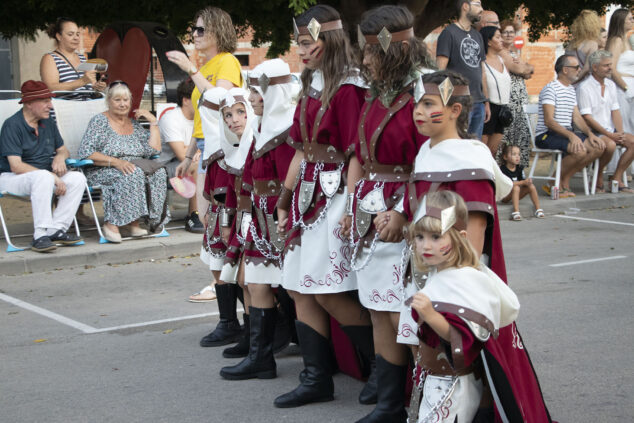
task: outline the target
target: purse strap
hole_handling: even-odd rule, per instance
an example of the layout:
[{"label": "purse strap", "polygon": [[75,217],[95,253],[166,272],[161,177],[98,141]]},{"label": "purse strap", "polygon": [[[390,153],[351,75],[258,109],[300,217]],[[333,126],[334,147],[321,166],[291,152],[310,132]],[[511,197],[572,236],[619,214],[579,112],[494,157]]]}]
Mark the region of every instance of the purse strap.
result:
[{"label": "purse strap", "polygon": [[[501,104],[502,101],[501,96],[499,88],[499,84],[496,77],[491,68],[485,60],[485,64],[489,70],[495,81],[497,90],[498,92],[498,97]],[[502,62],[503,66],[504,68],[504,64]]]}]

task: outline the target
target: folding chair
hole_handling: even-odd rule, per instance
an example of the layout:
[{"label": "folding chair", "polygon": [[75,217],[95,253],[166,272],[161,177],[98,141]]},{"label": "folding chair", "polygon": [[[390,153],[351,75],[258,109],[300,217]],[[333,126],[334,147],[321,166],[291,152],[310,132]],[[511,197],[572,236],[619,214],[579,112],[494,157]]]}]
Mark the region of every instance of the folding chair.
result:
[{"label": "folding chair", "polygon": [[[53,105],[55,110],[58,127],[71,156],[66,164],[82,171],[86,168],[93,165],[93,161],[79,157],[77,155],[81,141],[90,121],[94,116],[107,110],[107,106],[104,98],[79,101],[75,100],[53,99]],[[93,194],[102,188],[96,185],[91,186],[87,182],[86,187],[87,196],[95,222],[95,225],[100,238],[98,243],[103,244],[108,242],[104,236],[98,218],[94,204]],[[147,237],[165,237],[170,235],[163,226],[163,231],[157,234],[148,235]],[[128,241],[131,237],[121,238]]]},{"label": "folding chair", "polygon": [[[539,104],[523,104],[524,115],[528,125],[532,147],[532,151],[535,155],[531,167],[528,178],[536,180],[538,179],[550,181],[555,181],[554,186],[560,189],[561,166],[563,151],[556,149],[548,149],[538,148],[535,143],[536,134],[531,115],[538,115],[539,111]],[[547,175],[535,175],[536,168],[540,155],[550,155],[551,160],[549,169]],[[590,195],[587,172],[587,168],[583,168],[582,173],[585,195]],[[598,173],[598,158],[594,163],[593,181],[592,182],[593,190],[592,194],[594,194],[594,188],[596,184]],[[554,171],[556,176],[552,176]]]},{"label": "folding chair", "polygon": [[[0,128],[5,120],[20,110],[22,106],[19,103],[20,98],[14,98],[10,99],[4,99],[0,100]],[[23,251],[31,247],[17,247],[11,240],[8,229],[1,206],[0,207],[0,222],[2,226],[4,235],[7,242],[7,252],[12,252]],[[0,198],[7,197],[16,198],[22,201],[29,202],[30,198],[29,196],[19,195],[5,191],[0,191]],[[0,94],[17,96],[20,95],[20,91],[12,90],[0,90]],[[75,218],[74,221],[75,231],[78,237],[80,235],[79,228]],[[21,237],[31,236],[31,234],[22,234],[13,236],[16,238]],[[78,242],[72,246],[83,245],[84,241]]]}]

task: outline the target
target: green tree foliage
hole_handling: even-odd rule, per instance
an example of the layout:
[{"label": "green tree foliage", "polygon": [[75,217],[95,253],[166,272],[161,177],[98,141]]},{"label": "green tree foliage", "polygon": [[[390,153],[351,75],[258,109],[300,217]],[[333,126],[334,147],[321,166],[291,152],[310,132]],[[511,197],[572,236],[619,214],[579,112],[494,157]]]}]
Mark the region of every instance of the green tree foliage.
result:
[{"label": "green tree foliage", "polygon": [[[176,33],[185,37],[194,13],[211,3],[201,0],[175,1],[137,0],[133,2],[122,0],[70,2],[66,0],[1,0],[0,5],[0,32],[5,37],[19,36],[32,37],[38,29],[44,29],[59,16],[73,17],[80,25],[94,27],[99,30],[114,21],[152,21],[164,23]],[[289,49],[292,29],[292,17],[316,3],[316,0],[215,0],[212,5],[228,10],[241,34],[249,28],[253,29],[253,44],[257,46],[270,42],[268,56],[276,57]],[[529,31],[530,40],[534,40],[550,29],[570,24],[581,9],[588,8],[603,13],[612,0],[572,0],[564,1],[542,0],[483,0],[484,7],[498,12],[501,18],[511,16],[522,3],[529,11],[527,19],[531,27]],[[368,0],[326,0],[319,2],[330,4],[342,13],[350,31],[351,38],[356,41],[356,26],[364,11],[382,4],[395,3],[407,5],[416,17],[416,34],[423,37],[437,27],[449,21],[454,15],[456,0],[410,0],[390,1]],[[629,0],[623,5],[631,7],[633,2]]]}]

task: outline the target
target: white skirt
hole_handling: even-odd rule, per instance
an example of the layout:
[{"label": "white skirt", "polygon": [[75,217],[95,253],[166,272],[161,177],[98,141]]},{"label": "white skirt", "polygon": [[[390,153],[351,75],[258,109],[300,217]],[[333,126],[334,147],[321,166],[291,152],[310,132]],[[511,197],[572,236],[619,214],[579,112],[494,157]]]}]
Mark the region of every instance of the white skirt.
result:
[{"label": "white skirt", "polygon": [[264,284],[276,287],[280,284],[281,272],[279,268],[272,264],[267,265],[261,264],[245,263],[245,284]]},{"label": "white skirt", "polygon": [[329,294],[349,291],[357,289],[356,275],[352,272],[350,262],[353,249],[352,244],[341,235],[341,227],[338,223],[345,211],[347,190],[342,194],[335,194],[323,220],[311,230],[304,230],[301,235],[301,245],[294,246],[292,250],[287,251],[284,260],[282,274],[282,285],[285,289],[307,294]]},{"label": "white skirt", "polygon": [[409,345],[418,345],[419,341],[417,335],[419,324],[413,319],[411,311],[411,306],[407,306],[403,303],[417,292],[417,288],[415,282],[410,282],[404,289],[403,300],[401,306],[397,336],[397,343]]},{"label": "white skirt", "polygon": [[[357,272],[359,298],[362,305],[369,309],[379,311],[400,312],[403,299],[403,283],[401,269],[402,252],[406,245],[405,240],[398,243],[388,243],[377,240],[375,250],[367,265]],[[365,261],[370,251],[369,247],[359,252],[356,261],[356,266],[361,266]]]},{"label": "white skirt", "polygon": [[237,283],[237,280],[239,268],[239,263],[234,266],[228,263],[223,265],[220,276],[219,280],[225,283],[233,283],[233,284]]},{"label": "white skirt", "polygon": [[472,372],[470,374],[458,377],[453,393],[440,406],[436,405],[443,400],[452,383],[451,377],[443,377],[428,375],[424,383],[423,394],[420,403],[418,418],[418,423],[432,422],[437,423],[443,422],[452,423],[455,421],[462,422],[471,422],[477,412],[481,399],[483,387],[482,380],[476,380]]},{"label": "white skirt", "polygon": [[219,258],[213,256],[209,253],[201,245],[200,257],[201,261],[207,265],[211,271],[221,271],[224,265],[224,256]]}]

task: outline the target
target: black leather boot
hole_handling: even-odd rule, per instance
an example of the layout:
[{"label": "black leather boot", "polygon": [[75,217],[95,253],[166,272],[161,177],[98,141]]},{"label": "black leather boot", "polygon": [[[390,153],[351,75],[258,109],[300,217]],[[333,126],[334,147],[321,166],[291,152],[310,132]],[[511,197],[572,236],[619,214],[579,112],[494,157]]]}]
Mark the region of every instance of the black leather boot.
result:
[{"label": "black leather boot", "polygon": [[380,355],[376,355],[377,399],[378,399],[376,407],[370,414],[359,420],[355,423],[404,423],[407,419],[407,414],[405,408],[405,392],[407,373],[407,366],[401,366],[395,365],[385,360]]},{"label": "black leather boot", "polygon": [[274,343],[273,348],[275,354],[285,349],[290,343],[292,339],[292,332],[289,320],[283,308],[277,305],[276,305],[278,313],[277,314],[274,339]]},{"label": "black leather boot", "polygon": [[299,386],[292,391],[277,397],[274,402],[274,405],[279,408],[287,408],[296,407],[315,402],[321,402],[332,401],[334,398],[334,384],[328,362],[332,354],[330,340],[324,337],[309,326],[300,321],[296,321],[296,327],[301,351],[305,367],[303,380]]},{"label": "black leather boot", "polygon": [[225,367],[220,370],[220,374],[223,378],[231,380],[241,380],[257,378],[262,379],[271,379],[276,377],[276,365],[273,354],[273,339],[275,328],[276,308],[265,309],[249,307],[250,323],[250,347],[248,356],[241,362],[234,366]]},{"label": "black leather boot", "polygon": [[377,404],[377,392],[376,367],[375,354],[374,350],[372,326],[341,326],[341,328],[351,341],[357,353],[361,367],[362,375],[368,378],[359,396],[359,402],[362,404]]},{"label": "black leather boot", "polygon": [[216,284],[215,288],[219,311],[220,320],[213,331],[201,339],[200,346],[207,347],[223,346],[237,341],[242,333],[242,329],[237,318],[236,307],[237,291],[241,288],[235,284],[228,283],[226,284]]},{"label": "black leather boot", "polygon": [[250,320],[249,315],[245,313],[243,316],[244,322],[242,334],[237,344],[231,347],[225,349],[222,354],[224,358],[242,358],[247,356],[249,352],[250,340]]}]

